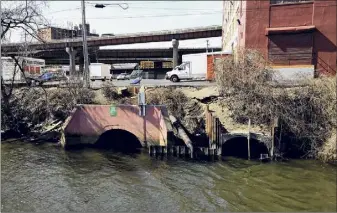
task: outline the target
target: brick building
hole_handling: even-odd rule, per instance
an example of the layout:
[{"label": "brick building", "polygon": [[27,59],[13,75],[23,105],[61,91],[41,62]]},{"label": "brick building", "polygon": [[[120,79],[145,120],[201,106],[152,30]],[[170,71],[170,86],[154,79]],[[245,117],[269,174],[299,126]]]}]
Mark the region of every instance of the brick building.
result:
[{"label": "brick building", "polygon": [[[59,39],[74,38],[81,37],[82,35],[82,26],[80,23],[79,28],[76,26],[75,25],[74,29],[68,29],[53,27],[48,27],[40,29],[39,28],[38,34],[39,38],[43,39],[44,41],[59,40]],[[90,26],[91,25],[87,24],[86,25],[87,36],[94,36],[98,37],[99,36],[98,34],[90,33]]]},{"label": "brick building", "polygon": [[249,0],[245,1],[224,1],[223,26],[223,50],[237,49],[236,47],[250,48],[259,50],[275,65],[288,67],[312,65],[316,75],[335,75],[337,58],[336,50],[336,1],[332,0]]}]

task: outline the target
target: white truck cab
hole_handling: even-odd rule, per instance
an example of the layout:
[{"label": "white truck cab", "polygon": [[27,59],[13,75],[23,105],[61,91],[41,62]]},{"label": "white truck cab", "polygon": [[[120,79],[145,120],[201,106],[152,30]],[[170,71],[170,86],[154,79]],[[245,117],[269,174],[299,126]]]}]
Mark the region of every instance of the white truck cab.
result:
[{"label": "white truck cab", "polygon": [[166,73],[166,79],[174,82],[178,82],[181,80],[209,80],[209,81],[214,79],[214,73],[215,61],[220,58],[224,57],[231,54],[231,52],[225,52],[220,52],[204,53],[190,54],[182,55],[182,64],[176,67],[172,70]]},{"label": "white truck cab", "polygon": [[171,80],[173,82],[177,82],[181,80],[191,79],[193,77],[190,74],[191,69],[190,62],[185,62],[180,65],[175,67],[173,70],[166,73],[166,79]]}]

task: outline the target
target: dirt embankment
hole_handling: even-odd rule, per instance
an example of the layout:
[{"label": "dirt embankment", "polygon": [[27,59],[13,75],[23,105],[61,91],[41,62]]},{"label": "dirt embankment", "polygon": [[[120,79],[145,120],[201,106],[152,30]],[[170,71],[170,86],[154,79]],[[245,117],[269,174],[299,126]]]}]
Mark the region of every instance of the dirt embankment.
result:
[{"label": "dirt embankment", "polygon": [[[179,88],[176,90],[183,92],[187,96],[189,100],[196,103],[202,107],[204,112],[208,104],[209,110],[213,111],[214,115],[218,117],[220,121],[223,126],[228,132],[237,133],[247,133],[248,129],[248,124],[244,124],[236,122],[232,119],[231,113],[232,113],[224,103],[226,100],[220,96],[218,90],[216,86],[211,87],[197,88],[188,87],[184,88]],[[269,135],[270,132],[266,126],[251,125],[251,132],[259,133]]]},{"label": "dirt embankment", "polygon": [[[7,106],[7,112],[2,101],[2,130],[7,130],[21,136],[31,135],[36,136],[58,124],[62,123],[67,117],[76,104],[137,104],[138,98],[130,89],[112,87],[109,85],[101,89],[95,90],[80,88],[52,88],[48,89],[36,88],[25,88],[15,90]],[[206,105],[218,117],[223,126],[228,132],[237,133],[245,133],[249,130],[246,122],[238,122],[232,119],[236,117],[225,102],[231,100],[220,96],[217,87],[209,87],[195,88],[191,87],[171,88],[148,88],[145,91],[147,104],[161,104],[166,105],[170,113],[177,117],[191,136],[205,133],[205,115]],[[328,140],[319,147],[319,153],[316,157],[324,161],[334,161],[337,159],[336,152],[336,133],[334,132]],[[262,125],[257,125],[252,123],[250,131],[255,133],[270,134],[270,130],[268,126]],[[57,134],[52,137],[57,138]],[[55,131],[59,130],[55,127]]]}]

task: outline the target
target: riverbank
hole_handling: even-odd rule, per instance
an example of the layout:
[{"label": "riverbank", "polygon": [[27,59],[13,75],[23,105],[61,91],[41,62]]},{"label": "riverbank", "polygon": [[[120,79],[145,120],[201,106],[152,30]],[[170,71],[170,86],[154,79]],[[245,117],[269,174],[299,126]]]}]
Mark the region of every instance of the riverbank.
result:
[{"label": "riverbank", "polygon": [[[57,142],[59,138],[59,131],[64,121],[68,116],[76,104],[137,104],[137,98],[134,88],[116,87],[110,84],[106,84],[102,89],[86,89],[81,87],[65,88],[51,88],[45,89],[37,87],[35,88],[23,88],[14,90],[10,105],[13,110],[10,116],[2,113],[2,127],[7,127],[12,133],[7,137],[23,137],[28,141],[35,142],[47,140]],[[205,111],[207,107],[218,117],[225,130],[232,133],[245,133],[248,131],[246,122],[239,122],[234,118],[238,115],[233,115],[233,111],[225,104],[229,99],[221,96],[216,86],[211,86],[207,87],[180,87],[158,88],[145,88],[146,100],[148,104],[165,104],[170,112],[180,121],[192,138],[197,135],[205,135]],[[333,139],[334,135],[320,146],[316,156],[311,157],[327,162],[336,162],[336,146]],[[266,125],[260,124],[252,123],[250,131],[254,133],[259,133],[263,135],[270,136],[270,127]],[[298,158],[303,157],[301,152],[296,150],[296,147],[291,147],[293,153],[292,157]]]}]

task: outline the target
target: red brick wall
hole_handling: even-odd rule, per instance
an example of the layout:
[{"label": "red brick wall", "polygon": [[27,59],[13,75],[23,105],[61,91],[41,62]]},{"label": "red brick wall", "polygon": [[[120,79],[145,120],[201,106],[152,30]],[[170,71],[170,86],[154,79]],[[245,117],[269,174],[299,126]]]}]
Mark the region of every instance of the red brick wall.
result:
[{"label": "red brick wall", "polygon": [[228,55],[214,54],[212,55],[207,55],[207,71],[206,80],[214,80],[215,76],[215,71],[214,60],[218,58],[224,58]]},{"label": "red brick wall", "polygon": [[337,53],[336,55],[337,47],[337,34],[336,25],[337,27],[336,19],[337,15],[336,11],[337,11],[336,1],[326,0],[316,0],[314,3],[313,24],[317,29],[314,34],[314,47],[315,59],[317,63],[316,70],[319,74],[336,75],[336,68]]},{"label": "red brick wall", "polygon": [[265,29],[269,27],[269,4],[270,6],[269,0],[247,0],[246,3],[246,15],[245,38],[245,48],[258,50],[267,57],[268,50],[268,40],[265,34]]},{"label": "red brick wall", "polygon": [[241,25],[239,31],[239,42],[241,47],[256,49],[262,52],[267,59],[268,55],[268,36],[265,35],[265,29],[269,27],[290,27],[310,25],[316,26],[316,29],[314,33],[313,49],[314,61],[318,75],[325,74],[336,74],[336,53],[337,49],[336,45],[336,1],[326,0],[315,0],[314,3],[301,3],[289,5],[280,5],[282,6],[270,5],[270,0],[247,0],[243,6],[243,11],[245,13],[241,19]]},{"label": "red brick wall", "polygon": [[310,3],[300,4],[276,5],[272,5],[270,8],[270,23],[269,27],[286,27],[303,26],[307,26],[312,25],[313,4],[311,1]]}]

